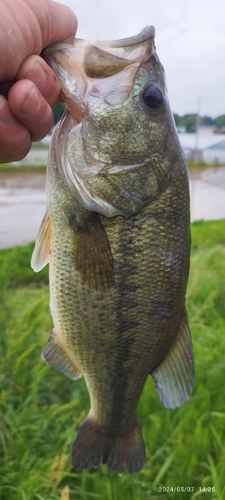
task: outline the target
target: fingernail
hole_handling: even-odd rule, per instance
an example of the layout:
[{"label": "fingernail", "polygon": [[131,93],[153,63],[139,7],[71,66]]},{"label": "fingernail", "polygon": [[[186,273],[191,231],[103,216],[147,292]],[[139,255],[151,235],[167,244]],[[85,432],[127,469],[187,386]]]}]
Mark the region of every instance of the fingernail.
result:
[{"label": "fingernail", "polygon": [[37,89],[35,88],[33,88],[30,92],[26,99],[22,104],[20,107],[20,109],[23,113],[28,115],[32,115],[36,114],[39,110],[41,104],[41,100],[40,95]]},{"label": "fingernail", "polygon": [[7,100],[2,96],[0,96],[0,117],[1,121],[8,125],[15,124],[16,122],[16,120],[14,116],[9,108]]}]

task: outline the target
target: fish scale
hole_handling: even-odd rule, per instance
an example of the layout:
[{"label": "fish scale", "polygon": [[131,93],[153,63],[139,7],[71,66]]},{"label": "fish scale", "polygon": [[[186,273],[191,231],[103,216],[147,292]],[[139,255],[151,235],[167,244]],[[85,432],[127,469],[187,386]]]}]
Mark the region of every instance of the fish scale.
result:
[{"label": "fish scale", "polygon": [[175,408],[184,403],[191,394],[194,378],[194,370],[191,339],[185,307],[185,297],[189,268],[190,245],[188,176],[168,101],[163,68],[155,51],[153,27],[149,27],[135,37],[114,42],[90,42],[75,40],[73,45],[57,44],[45,50],[44,57],[56,73],[62,85],[62,97],[68,108],[53,132],[49,154],[46,185],[47,206],[32,258],[32,267],[37,271],[49,262],[50,278],[50,305],[54,326],[51,336],[41,355],[47,363],[73,379],[83,375],[90,395],[90,411],[80,427],[72,449],[72,462],[75,470],[88,469],[105,462],[110,469],[120,473],[127,469],[130,473],[137,472],[144,466],[145,452],[140,425],[136,413],[138,402],[147,377],[151,375],[161,402],[167,408]]}]

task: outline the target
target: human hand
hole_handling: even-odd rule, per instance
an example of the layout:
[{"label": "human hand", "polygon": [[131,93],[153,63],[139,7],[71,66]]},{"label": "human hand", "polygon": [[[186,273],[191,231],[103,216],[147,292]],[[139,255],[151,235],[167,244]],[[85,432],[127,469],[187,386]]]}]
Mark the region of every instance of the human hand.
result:
[{"label": "human hand", "polygon": [[[53,124],[53,120],[51,108],[55,105],[59,97],[60,89],[59,81],[53,71],[39,55],[44,48],[57,41],[72,42],[74,38],[77,26],[77,20],[72,11],[67,7],[50,0],[13,0],[0,0],[1,13],[0,24],[0,42],[1,46],[0,61],[0,163],[13,161],[22,159],[28,153],[32,141],[39,140],[45,136]],[[4,87],[8,86],[3,82],[9,82],[10,89],[6,99]]]}]

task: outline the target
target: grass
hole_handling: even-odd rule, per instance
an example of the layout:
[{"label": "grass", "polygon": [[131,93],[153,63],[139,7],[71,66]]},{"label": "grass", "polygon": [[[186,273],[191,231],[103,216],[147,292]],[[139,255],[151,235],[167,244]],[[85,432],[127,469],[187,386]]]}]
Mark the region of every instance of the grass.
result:
[{"label": "grass", "polygon": [[[46,164],[40,165],[38,165],[38,167],[34,164],[29,165],[25,164],[24,165],[20,162],[18,165],[14,163],[6,163],[0,164],[0,171],[3,170],[12,170],[25,169],[27,172],[27,169],[32,170],[37,170],[37,168],[46,168]],[[221,166],[224,166],[224,163],[218,164],[212,163],[196,162],[192,160],[186,160],[186,161],[188,168],[190,171],[194,171],[200,169],[204,169],[213,168]],[[32,143],[32,149],[35,150],[46,150],[48,147],[48,145],[43,143],[39,141]]]},{"label": "grass", "polygon": [[[37,171],[37,169],[45,169],[46,165],[45,164],[41,165],[41,164],[37,166],[33,164],[26,164],[26,162],[23,164],[19,162],[18,164],[12,163],[1,163],[0,166],[0,171],[15,171],[13,170],[18,171],[18,169],[23,170],[30,171],[32,170]],[[46,150],[48,149],[48,145],[40,141],[36,141],[38,142],[33,142],[32,145],[31,149],[34,150]]]},{"label": "grass", "polygon": [[0,164],[0,171],[11,171],[20,172],[24,171],[28,172],[35,172],[37,173],[39,169],[43,172],[44,169],[46,169],[46,165],[43,164],[38,166],[30,164],[24,165],[21,166],[20,164],[18,165],[12,163],[6,164],[8,163],[4,163]]},{"label": "grass", "polygon": [[[196,381],[193,394],[188,402],[179,409],[166,411],[159,402],[150,377],[145,386],[139,406],[139,414],[146,446],[147,462],[145,467],[139,474],[118,476],[102,466],[93,471],[77,473],[73,471],[70,462],[70,450],[78,428],[89,408],[88,395],[83,380],[73,382],[44,364],[39,356],[47,340],[52,327],[51,317],[48,313],[48,284],[47,269],[38,274],[33,273],[29,266],[32,245],[0,251],[0,346],[1,365],[0,372],[0,500],[86,500],[90,499],[115,500],[169,500],[178,499],[223,500],[225,496],[225,413],[224,409],[225,349],[225,221],[200,222],[192,224],[192,247],[191,268],[187,299],[187,303],[194,347],[196,370]],[[188,487],[194,491],[174,492],[174,488]]]},{"label": "grass", "polygon": [[40,150],[41,149],[48,149],[49,145],[44,143],[45,142],[37,141],[36,142],[32,142],[32,149]]},{"label": "grass", "polygon": [[196,169],[204,169],[213,168],[217,167],[224,166],[224,162],[207,162],[189,159],[186,159],[186,163],[188,167],[189,170],[193,171]]}]

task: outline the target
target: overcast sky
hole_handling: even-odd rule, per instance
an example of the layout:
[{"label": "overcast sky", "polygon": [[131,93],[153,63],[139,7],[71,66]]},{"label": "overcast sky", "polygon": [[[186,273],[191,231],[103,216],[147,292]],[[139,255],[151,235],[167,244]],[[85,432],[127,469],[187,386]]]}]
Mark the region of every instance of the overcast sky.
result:
[{"label": "overcast sky", "polygon": [[107,40],[122,38],[134,35],[141,31],[146,25],[154,25],[156,29],[156,45],[158,55],[165,68],[167,77],[167,83],[172,111],[181,114],[196,112],[198,99],[200,97],[200,114],[215,117],[225,113],[225,0],[59,0],[64,4],[70,6],[77,15],[79,24],[77,35],[79,38]]}]

